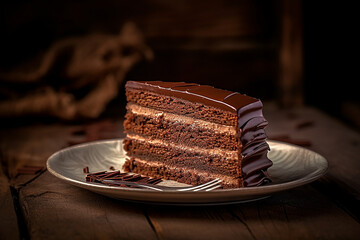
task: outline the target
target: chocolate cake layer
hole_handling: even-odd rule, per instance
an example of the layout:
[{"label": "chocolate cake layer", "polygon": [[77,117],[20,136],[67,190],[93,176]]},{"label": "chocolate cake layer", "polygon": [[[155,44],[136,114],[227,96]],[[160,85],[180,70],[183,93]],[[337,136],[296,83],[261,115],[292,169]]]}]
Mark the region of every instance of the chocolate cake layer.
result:
[{"label": "chocolate cake layer", "polygon": [[[158,109],[181,114],[188,114],[193,117],[209,120],[214,119],[215,122],[232,125],[237,124],[240,128],[249,120],[255,117],[262,116],[262,104],[260,100],[239,93],[215,88],[211,86],[180,82],[142,81],[129,81],[126,85],[126,89],[131,91],[126,92],[128,102],[135,102],[141,105],[148,106]],[[233,114],[238,115],[236,120]],[[132,91],[136,94],[131,94]],[[180,105],[187,105],[182,107]]]},{"label": "chocolate cake layer", "polygon": [[241,170],[238,164],[238,156],[236,151],[229,152],[219,151],[215,149],[206,149],[192,148],[180,145],[170,144],[156,140],[151,141],[151,140],[136,137],[136,139],[131,137],[124,139],[124,148],[130,156],[137,157],[144,159],[150,162],[159,161],[168,166],[179,167],[194,168],[195,165],[197,170],[207,171],[210,173],[217,173],[235,177],[241,175]]},{"label": "chocolate cake layer", "polygon": [[[193,119],[172,114],[164,113],[150,109],[144,110],[144,107],[139,107],[132,104],[128,109],[125,117],[124,128],[127,133],[134,133],[144,135],[153,138],[160,138],[169,142],[183,144],[189,146],[195,146],[205,148],[220,148],[234,151],[237,150],[241,140],[236,136],[236,131],[235,127],[224,126],[217,124],[212,124],[199,120],[194,121]],[[142,109],[141,113],[132,110],[137,110]]]},{"label": "chocolate cake layer", "polygon": [[[258,175],[264,180],[269,177],[261,171],[265,166],[269,167],[273,164],[267,158],[268,145],[263,142],[257,143],[255,142],[250,145],[248,150],[243,152],[239,157],[243,159],[237,159],[237,153],[234,152],[210,149],[200,149],[183,147],[176,145],[164,143],[159,144],[157,139],[153,141],[139,137],[141,141],[137,140],[138,136],[131,136],[124,140],[124,147],[130,156],[137,157],[152,162],[156,162],[160,161],[165,165],[180,168],[191,168],[195,165],[198,170],[206,171],[213,174],[219,174],[231,177],[243,177],[245,181],[254,178],[253,175]],[[249,181],[244,183],[247,186],[256,186],[259,182],[251,182]],[[242,162],[241,167],[239,166],[238,162]],[[260,170],[263,174],[258,174]]]},{"label": "chocolate cake layer", "polygon": [[169,180],[175,180],[179,182],[193,185],[197,185],[205,183],[213,179],[218,178],[223,180],[221,184],[225,188],[232,188],[243,187],[242,179],[226,176],[219,174],[210,173],[187,168],[179,168],[166,165],[160,162],[150,162],[138,158],[132,157],[125,163],[124,168],[125,171],[132,172]]},{"label": "chocolate cake layer", "polygon": [[234,92],[229,91],[215,88],[211,86],[192,83],[177,82],[147,81],[129,81],[126,85],[127,88],[146,90],[164,95],[176,97],[196,103],[201,103],[205,105],[210,106],[227,111],[237,112],[238,110],[242,109],[246,111],[252,109],[252,104],[256,102],[260,102],[259,100],[251,97]]},{"label": "chocolate cake layer", "polygon": [[[228,186],[238,187],[245,186],[255,186],[270,181],[266,171],[273,163],[267,158],[268,146],[264,129],[267,123],[262,114],[262,104],[260,100],[237,93],[196,84],[156,82],[137,82],[131,81],[126,84],[126,93],[129,104],[124,126],[128,134],[127,143],[128,154],[134,164],[127,163],[129,169],[140,172],[145,171],[155,177],[162,174],[168,174],[182,178],[190,173],[196,177],[192,177],[192,182],[200,182],[199,172],[212,179],[218,175],[229,182]],[[167,147],[155,147],[148,144],[163,142]],[[148,140],[138,143],[134,133]],[[156,166],[161,167],[161,174],[156,171]],[[214,155],[214,149],[219,152]]]},{"label": "chocolate cake layer", "polygon": [[199,119],[208,120],[216,123],[225,124],[231,126],[235,125],[237,121],[237,116],[235,112],[226,111],[212,107],[206,106],[200,103],[192,103],[186,100],[165,96],[143,90],[131,89],[126,90],[127,101],[138,104],[138,105],[160,110],[165,112],[178,114]]}]

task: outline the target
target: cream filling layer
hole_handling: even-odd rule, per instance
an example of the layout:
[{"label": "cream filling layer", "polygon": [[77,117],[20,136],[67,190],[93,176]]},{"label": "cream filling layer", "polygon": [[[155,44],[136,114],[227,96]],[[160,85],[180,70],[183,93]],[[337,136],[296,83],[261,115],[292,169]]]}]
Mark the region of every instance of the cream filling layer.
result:
[{"label": "cream filling layer", "polygon": [[133,113],[139,115],[143,115],[155,118],[158,117],[162,116],[166,121],[179,122],[184,123],[190,125],[195,128],[210,129],[216,132],[217,133],[226,133],[231,135],[235,135],[236,133],[236,127],[219,124],[197,119],[192,118],[181,115],[160,111],[153,109],[145,107],[132,103],[128,103],[127,108]]},{"label": "cream filling layer", "polygon": [[179,169],[186,171],[185,172],[193,173],[196,175],[197,175],[214,179],[217,178],[222,179],[222,183],[227,184],[236,184],[238,183],[238,179],[227,175],[215,173],[210,173],[205,171],[197,170],[185,167],[180,167],[182,168],[166,165],[165,165],[159,162],[153,162],[153,160],[150,164],[148,161],[137,158],[134,160],[145,165],[151,166],[152,167],[156,167],[158,168],[164,166],[171,171],[179,172]]},{"label": "cream filling layer", "polygon": [[127,134],[127,137],[133,139],[154,145],[160,146],[164,146],[170,148],[172,148],[184,151],[188,151],[205,155],[218,155],[225,158],[230,159],[234,159],[238,160],[239,159],[238,152],[236,151],[232,151],[220,149],[221,148],[208,149],[197,147],[191,147],[184,145],[180,144],[176,144],[169,142],[165,142],[161,140],[157,139],[152,139],[147,137],[141,136],[134,134]]}]

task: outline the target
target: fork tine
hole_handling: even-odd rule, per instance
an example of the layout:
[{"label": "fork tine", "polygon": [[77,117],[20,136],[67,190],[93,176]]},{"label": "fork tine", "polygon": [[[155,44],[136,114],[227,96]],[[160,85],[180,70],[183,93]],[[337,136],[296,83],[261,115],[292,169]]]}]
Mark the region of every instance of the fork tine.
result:
[{"label": "fork tine", "polygon": [[211,191],[219,188],[223,185],[219,184],[217,185],[216,185],[213,187],[209,189],[204,190],[206,191]]},{"label": "fork tine", "polygon": [[112,184],[121,185],[121,184],[143,188],[145,188],[157,191],[172,190],[184,192],[187,191],[199,191],[203,190],[210,191],[217,188],[221,187],[220,182],[222,182],[222,180],[217,178],[206,183],[197,186],[187,187],[175,187],[161,186],[159,185],[155,186],[154,184],[140,183],[132,182],[117,180],[111,180],[105,179],[100,182],[107,184]]},{"label": "fork tine", "polygon": [[187,187],[180,189],[176,190],[179,191],[192,191],[196,189],[201,188],[208,185],[213,183],[214,182],[218,180],[219,179],[216,179],[212,180],[203,184],[195,186]]},{"label": "fork tine", "polygon": [[164,190],[154,185],[148,184],[144,184],[132,182],[120,181],[112,180],[108,180],[106,179],[101,181],[105,183],[110,183],[119,184],[119,183],[130,186],[133,186],[145,188],[158,191],[162,191]]},{"label": "fork tine", "polygon": [[218,178],[215,179],[203,184],[191,187],[180,189],[176,190],[179,191],[198,191],[197,189],[201,190],[202,189],[207,188],[208,186],[212,187],[214,183],[215,184],[219,183],[220,180],[220,182],[223,181]]},{"label": "fork tine", "polygon": [[219,179],[217,181],[213,183],[197,189],[193,191],[198,191],[205,190],[218,184],[223,180]]}]

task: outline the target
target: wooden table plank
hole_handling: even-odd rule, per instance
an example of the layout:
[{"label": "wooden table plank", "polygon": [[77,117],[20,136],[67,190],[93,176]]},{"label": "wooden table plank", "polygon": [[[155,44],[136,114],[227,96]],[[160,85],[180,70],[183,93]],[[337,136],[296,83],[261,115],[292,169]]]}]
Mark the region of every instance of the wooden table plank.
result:
[{"label": "wooden table plank", "polygon": [[0,165],[0,211],[1,215],[0,220],[0,239],[19,239],[20,235],[18,227],[17,218],[14,207],[13,200],[11,193],[10,186],[8,179],[3,172]]},{"label": "wooden table plank", "polygon": [[248,227],[253,234],[255,239],[357,239],[360,233],[359,223],[327,198],[327,197],[316,191],[310,184],[296,189],[276,194],[272,197],[264,201],[251,203],[247,204],[230,206],[230,210],[246,223]]},{"label": "wooden table plank", "polygon": [[[38,174],[16,176],[16,167],[22,164],[45,164],[46,159],[54,152],[64,147],[74,126],[55,124],[6,130],[7,135],[0,136],[1,161],[6,170],[12,177],[10,183],[19,194],[19,201],[30,238],[41,239],[77,238],[166,239],[281,239],[307,239],[311,238],[342,239],[356,239],[359,234],[359,223],[356,219],[357,215],[350,212],[356,207],[360,193],[358,176],[360,171],[359,150],[360,138],[358,134],[336,120],[331,118],[315,109],[307,107],[289,110],[278,109],[275,105],[265,103],[265,115],[269,122],[267,132],[270,137],[287,135],[293,139],[303,139],[311,141],[310,149],[318,152],[328,159],[330,166],[328,173],[319,184],[312,184],[274,195],[273,197],[258,202],[225,206],[199,207],[176,207],[133,204],[115,200],[98,195],[62,182],[46,171]],[[0,194],[1,200],[0,211],[6,206],[11,210],[11,195],[8,189],[8,184]],[[329,195],[322,185],[329,189],[344,189],[346,198],[353,196],[353,200],[346,202],[337,196]],[[9,211],[13,226],[15,216],[14,211]],[[121,122],[117,122],[119,129],[117,133],[122,137]],[[19,231],[12,234],[19,236]],[[345,205],[350,203],[353,208]]]},{"label": "wooden table plank", "polygon": [[222,206],[206,207],[196,207],[186,206],[182,207],[162,206],[156,206],[152,207],[148,207],[149,217],[155,227],[155,229],[160,239],[238,239],[253,239],[252,233],[248,231],[246,223],[240,221]]},{"label": "wooden table plank", "polygon": [[61,182],[47,172],[21,190],[20,195],[29,224],[30,236],[34,238],[42,238],[53,235],[55,240],[60,236],[80,238],[99,238],[103,237],[129,239],[153,238],[166,239],[195,239],[222,239],[302,239],[306,238],[335,239],[356,239],[360,232],[359,223],[337,206],[315,190],[309,185],[285,192],[277,194],[270,198],[259,202],[226,206],[202,207],[176,207],[166,206],[138,205],[110,199]]},{"label": "wooden table plank", "polygon": [[158,206],[149,208],[149,216],[154,225],[157,232],[161,239],[357,239],[360,233],[359,223],[336,205],[327,199],[327,197],[319,193],[309,185],[289,191],[277,194],[265,200],[251,203],[247,203],[224,206],[198,207],[180,207]]},{"label": "wooden table plank", "polygon": [[[42,124],[28,126],[24,126],[16,128],[2,129],[0,131],[0,151],[2,164],[11,180],[11,184],[17,188],[29,181],[30,181],[38,174],[18,174],[18,169],[25,165],[38,166],[46,168],[46,161],[50,155],[63,148],[68,146],[73,143],[97,140],[103,138],[113,138],[123,136],[122,122],[119,120],[112,122],[107,122],[111,120],[104,120],[88,124],[80,125],[60,124],[56,124],[40,125]],[[112,132],[102,131],[101,126],[105,124],[110,124]],[[109,134],[107,135],[100,135],[104,132]]]},{"label": "wooden table plank", "polygon": [[305,107],[288,110],[284,109],[280,109],[275,105],[271,103],[264,103],[264,115],[270,123],[266,130],[269,137],[270,138],[282,135],[287,135],[294,139],[309,140],[312,144],[308,148],[317,152],[325,157],[329,162],[329,170],[326,176],[330,183],[337,185],[344,189],[358,200],[360,200],[360,166],[360,134],[346,126],[341,122],[329,116],[314,108],[309,107]]},{"label": "wooden table plank", "polygon": [[35,180],[20,190],[20,199],[28,226],[30,238],[37,239],[156,239],[156,235],[146,218],[141,207],[130,203],[125,203],[102,196],[62,182],[47,172],[46,172]]},{"label": "wooden table plank", "polygon": [[66,140],[70,138],[70,130],[75,127],[68,125],[52,124],[50,125],[43,125],[25,126],[17,128],[2,129],[0,136],[0,151],[3,158],[5,169],[13,183],[20,184],[31,179],[31,176],[25,176],[25,178],[18,179],[17,169],[25,165],[37,166],[41,166],[45,167],[47,158],[53,153],[66,146]]}]

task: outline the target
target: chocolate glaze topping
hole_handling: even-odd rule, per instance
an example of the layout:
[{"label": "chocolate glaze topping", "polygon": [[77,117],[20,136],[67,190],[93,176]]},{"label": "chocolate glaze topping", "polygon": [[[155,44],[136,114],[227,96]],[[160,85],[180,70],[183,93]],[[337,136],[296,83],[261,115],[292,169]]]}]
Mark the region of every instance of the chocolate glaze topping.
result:
[{"label": "chocolate glaze topping", "polygon": [[194,102],[202,103],[208,105],[227,111],[238,112],[241,108],[242,112],[249,110],[249,104],[258,102],[261,104],[256,104],[250,108],[256,107],[254,108],[262,107],[260,100],[235,92],[219,89],[206,85],[201,85],[193,83],[175,82],[149,81],[127,81],[126,87],[151,91],[156,93],[168,95]]},{"label": "chocolate glaze topping", "polygon": [[125,88],[130,88],[149,91],[160,94],[167,95],[193,102],[201,103],[207,105],[226,111],[233,112],[238,115],[238,126],[242,142],[246,143],[241,153],[242,159],[242,169],[245,186],[257,186],[271,181],[266,171],[273,163],[267,158],[266,154],[269,149],[269,147],[265,140],[266,136],[263,128],[268,124],[262,114],[262,109],[263,105],[259,99],[254,98],[235,92],[219,89],[206,85],[201,85],[193,83],[177,82],[147,81],[128,81]]}]

